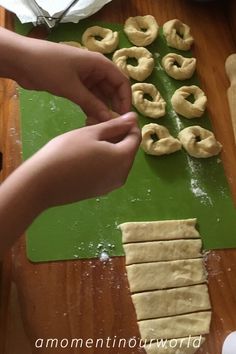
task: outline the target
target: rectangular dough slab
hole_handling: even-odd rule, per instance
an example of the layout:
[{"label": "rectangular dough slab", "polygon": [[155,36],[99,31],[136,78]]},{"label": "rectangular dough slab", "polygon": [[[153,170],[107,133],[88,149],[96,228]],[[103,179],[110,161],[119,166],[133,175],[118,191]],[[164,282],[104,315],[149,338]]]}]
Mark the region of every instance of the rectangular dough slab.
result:
[{"label": "rectangular dough slab", "polygon": [[152,241],[176,239],[197,238],[201,237],[195,227],[196,225],[196,219],[195,219],[175,220],[156,221],[148,222],[128,222],[118,225],[122,232],[122,242],[125,243],[137,242],[146,241]]},{"label": "rectangular dough slab", "polygon": [[136,312],[138,320],[142,320],[154,318],[173,316],[183,314],[199,311],[202,311],[211,309],[210,301],[208,293],[208,289],[207,285],[204,284],[187,287],[183,287],[174,289],[165,290],[161,290],[149,292],[140,293],[132,295],[132,299]]},{"label": "rectangular dough slab", "polygon": [[138,324],[141,336],[141,339],[151,341],[149,340],[164,339],[179,338],[184,337],[201,335],[209,333],[210,324],[211,320],[211,311],[206,311],[204,312],[200,312],[170,317],[161,318],[141,321],[138,321]]},{"label": "rectangular dough slab", "polygon": [[126,257],[126,265],[138,263],[153,262],[162,261],[177,260],[193,258],[198,258],[202,257],[201,251],[202,245],[201,239],[193,239],[189,240],[180,240],[162,241],[146,242],[126,244],[123,245]]},{"label": "rectangular dough slab", "polygon": [[206,274],[204,264],[202,259],[191,259],[187,260],[179,260],[175,261],[159,262],[136,264],[126,266],[129,284],[131,293],[170,288],[181,287],[191,285],[200,284],[206,282]]},{"label": "rectangular dough slab", "polygon": [[192,337],[182,338],[178,339],[166,340],[162,342],[150,343],[149,345],[145,345],[144,348],[147,354],[192,354],[196,353],[199,349],[200,346],[204,343],[205,339],[205,338],[201,336],[196,336],[198,337]]}]

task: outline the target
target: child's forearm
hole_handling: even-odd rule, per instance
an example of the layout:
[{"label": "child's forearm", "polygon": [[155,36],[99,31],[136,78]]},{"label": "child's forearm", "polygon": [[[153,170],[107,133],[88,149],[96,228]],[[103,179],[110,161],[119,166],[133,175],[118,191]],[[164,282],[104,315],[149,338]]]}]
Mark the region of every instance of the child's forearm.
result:
[{"label": "child's forearm", "polygon": [[42,204],[40,200],[40,195],[39,191],[40,187],[38,184],[35,170],[28,166],[28,162],[25,163],[11,175],[0,187],[0,236],[0,257],[2,257],[6,251],[25,230],[40,213],[42,210]]},{"label": "child's forearm", "polygon": [[20,74],[20,66],[21,68],[24,53],[23,52],[23,45],[24,37],[23,37],[5,29],[0,26],[0,77],[9,78],[16,80]]}]

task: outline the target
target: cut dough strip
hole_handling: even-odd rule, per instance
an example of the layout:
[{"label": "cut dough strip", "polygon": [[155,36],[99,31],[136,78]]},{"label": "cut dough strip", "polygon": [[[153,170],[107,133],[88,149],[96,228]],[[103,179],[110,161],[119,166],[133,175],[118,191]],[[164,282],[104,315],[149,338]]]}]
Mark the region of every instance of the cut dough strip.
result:
[{"label": "cut dough strip", "polygon": [[198,285],[173,289],[148,292],[133,294],[132,296],[132,300],[134,304],[138,320],[144,320],[163,317],[172,316],[194,312],[209,310],[211,307],[209,298],[207,285],[203,284],[202,285]]},{"label": "cut dough strip", "polygon": [[150,343],[144,346],[144,348],[147,354],[193,354],[198,351],[200,346],[204,343],[205,339],[205,338],[201,336],[196,336],[198,337],[177,338],[179,339],[173,338],[175,339],[161,341],[154,343]]},{"label": "cut dough strip", "polygon": [[140,292],[151,290],[165,289],[177,287],[181,287],[191,285],[200,284],[206,282],[206,274],[204,266],[202,259],[191,259],[187,260],[182,260],[163,262],[159,262],[136,264],[130,265],[126,267],[130,289],[131,293]]},{"label": "cut dough strip", "polygon": [[211,311],[205,311],[201,312],[171,317],[168,317],[150,320],[139,321],[138,324],[141,336],[141,339],[149,341],[156,339],[169,339],[173,338],[186,337],[190,335],[195,336],[203,334],[209,333],[209,330],[211,318]]},{"label": "cut dough strip", "polygon": [[126,257],[126,265],[141,263],[162,261],[179,260],[193,258],[202,258],[201,250],[202,246],[202,241],[199,239],[193,240],[179,240],[163,241],[145,242],[126,244],[123,245]]},{"label": "cut dough strip", "polygon": [[135,310],[143,346],[147,354],[195,354],[205,339],[201,336],[209,332],[211,317],[211,308],[207,284],[207,276],[201,250],[202,243],[196,227],[196,219],[187,219],[185,220],[174,220],[143,222],[129,222],[119,225],[122,232],[123,242],[126,258],[126,269],[132,300]]},{"label": "cut dough strip", "polygon": [[118,226],[122,232],[122,242],[125,243],[147,241],[170,240],[179,239],[196,238],[200,238],[199,232],[195,229],[196,223],[196,219],[184,219],[182,220],[169,220],[161,221],[139,222],[129,222],[123,223]]}]

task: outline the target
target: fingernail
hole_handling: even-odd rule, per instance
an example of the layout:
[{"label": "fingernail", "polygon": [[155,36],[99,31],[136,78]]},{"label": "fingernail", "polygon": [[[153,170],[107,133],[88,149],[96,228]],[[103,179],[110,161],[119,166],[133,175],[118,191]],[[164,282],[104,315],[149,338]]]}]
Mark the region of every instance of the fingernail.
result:
[{"label": "fingernail", "polygon": [[137,119],[137,114],[134,112],[129,112],[127,113],[123,115],[122,114],[122,118],[127,119]]}]

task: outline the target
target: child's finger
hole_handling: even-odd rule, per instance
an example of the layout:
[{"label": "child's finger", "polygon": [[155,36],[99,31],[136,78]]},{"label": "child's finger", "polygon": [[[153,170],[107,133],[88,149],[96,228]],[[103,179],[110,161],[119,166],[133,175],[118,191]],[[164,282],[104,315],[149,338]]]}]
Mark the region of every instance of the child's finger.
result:
[{"label": "child's finger", "polygon": [[134,112],[130,112],[126,114],[117,118],[112,119],[106,122],[101,123],[97,125],[96,126],[96,133],[98,140],[111,142],[114,138],[121,137],[120,140],[122,140],[124,136],[126,136],[134,125],[135,127],[137,123],[136,116]]},{"label": "child's finger", "polygon": [[81,106],[81,107],[85,112],[87,116],[95,117],[100,121],[106,121],[110,118],[109,111],[106,105],[97,97],[91,92],[83,85],[80,82],[80,87],[78,84],[77,90],[72,90],[79,93],[75,96],[73,92],[73,95],[72,100],[77,104]]},{"label": "child's finger", "polygon": [[120,151],[124,153],[124,155],[131,154],[131,159],[136,152],[140,144],[141,140],[141,134],[140,129],[136,126],[134,126],[124,138],[119,142],[115,145],[119,148]]}]

